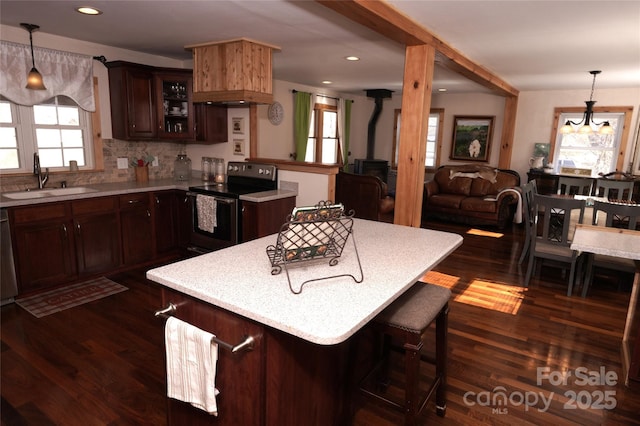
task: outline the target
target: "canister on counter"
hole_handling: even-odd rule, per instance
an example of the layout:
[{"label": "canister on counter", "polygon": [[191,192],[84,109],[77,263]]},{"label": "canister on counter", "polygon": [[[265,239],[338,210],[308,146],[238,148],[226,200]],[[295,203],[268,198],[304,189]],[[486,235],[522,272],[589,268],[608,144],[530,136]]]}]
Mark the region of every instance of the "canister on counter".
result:
[{"label": "canister on counter", "polygon": [[192,161],[184,154],[179,154],[174,162],[174,180],[179,181],[186,181],[190,179],[191,173],[191,167]]},{"label": "canister on counter", "polygon": [[211,157],[202,157],[201,170],[202,170],[201,179],[204,182],[209,182],[212,177],[212,163],[213,161]]}]

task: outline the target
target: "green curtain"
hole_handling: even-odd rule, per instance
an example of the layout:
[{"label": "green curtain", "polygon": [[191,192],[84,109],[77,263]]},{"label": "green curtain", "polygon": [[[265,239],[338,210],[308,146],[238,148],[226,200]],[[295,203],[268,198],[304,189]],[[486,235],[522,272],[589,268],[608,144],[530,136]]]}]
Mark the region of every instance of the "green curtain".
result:
[{"label": "green curtain", "polygon": [[344,126],[342,135],[340,135],[341,139],[342,150],[343,170],[347,172],[349,171],[349,160],[348,155],[349,151],[350,131],[351,110],[353,102],[353,100],[345,100],[344,105],[343,118],[344,116],[343,126]]},{"label": "green curtain", "polygon": [[296,154],[296,161],[305,161],[307,144],[309,135],[309,131],[311,116],[311,94],[309,93],[297,91],[294,95],[294,139]]}]

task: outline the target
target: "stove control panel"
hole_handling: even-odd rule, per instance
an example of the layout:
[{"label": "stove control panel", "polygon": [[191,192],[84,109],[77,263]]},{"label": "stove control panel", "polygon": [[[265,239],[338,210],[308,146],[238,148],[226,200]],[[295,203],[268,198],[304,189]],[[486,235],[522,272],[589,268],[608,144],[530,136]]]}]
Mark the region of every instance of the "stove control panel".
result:
[{"label": "stove control panel", "polygon": [[277,180],[277,166],[271,164],[244,162],[229,162],[227,168],[227,173],[228,177],[234,176],[238,177],[269,180]]}]

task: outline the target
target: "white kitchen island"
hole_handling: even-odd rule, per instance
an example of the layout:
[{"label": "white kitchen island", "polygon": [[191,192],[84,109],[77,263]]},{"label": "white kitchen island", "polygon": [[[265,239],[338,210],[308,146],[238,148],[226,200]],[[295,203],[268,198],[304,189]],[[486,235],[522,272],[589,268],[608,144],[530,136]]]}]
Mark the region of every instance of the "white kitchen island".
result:
[{"label": "white kitchen island", "polygon": [[[214,419],[174,401],[170,402],[169,419],[174,425],[188,420],[192,424],[232,424],[239,421],[243,424],[341,424],[348,418],[350,383],[353,366],[351,338],[381,311],[462,243],[462,237],[456,234],[370,221],[354,219],[353,231],[336,266],[329,266],[328,261],[316,260],[295,265],[288,269],[294,287],[311,278],[348,274],[359,277],[358,255],[361,263],[364,279],[359,283],[347,276],[307,283],[300,294],[291,293],[285,271],[275,276],[265,249],[276,242],[276,234],[148,271],[147,278],[163,285],[163,301],[177,306],[174,315],[215,334],[220,339],[235,345],[249,335],[257,340],[253,351],[235,355],[221,349],[216,384],[220,391],[219,416]],[[247,403],[256,407],[247,413]]]}]

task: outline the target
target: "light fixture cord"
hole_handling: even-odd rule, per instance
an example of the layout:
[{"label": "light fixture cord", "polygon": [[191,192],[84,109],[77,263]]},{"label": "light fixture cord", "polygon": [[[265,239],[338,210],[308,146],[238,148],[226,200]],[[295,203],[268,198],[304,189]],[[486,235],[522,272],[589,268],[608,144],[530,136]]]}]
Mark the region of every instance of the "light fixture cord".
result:
[{"label": "light fixture cord", "polygon": [[594,73],[593,76],[591,92],[590,97],[590,101],[594,100],[593,99],[594,90],[595,86],[595,82],[597,74]]},{"label": "light fixture cord", "polygon": [[30,43],[32,58],[32,67],[35,68],[35,63],[33,46],[32,35],[33,30],[31,29],[29,30],[30,38]]}]

